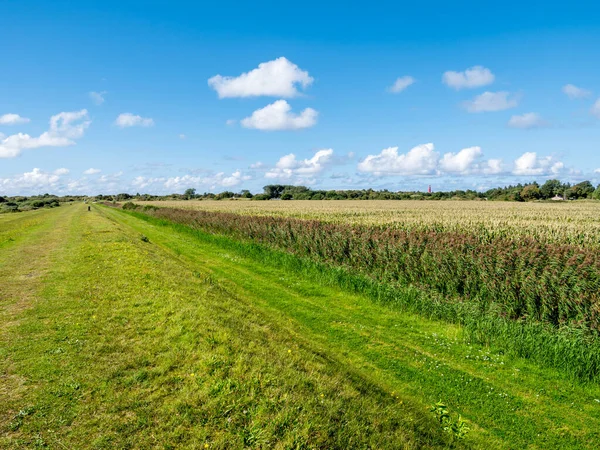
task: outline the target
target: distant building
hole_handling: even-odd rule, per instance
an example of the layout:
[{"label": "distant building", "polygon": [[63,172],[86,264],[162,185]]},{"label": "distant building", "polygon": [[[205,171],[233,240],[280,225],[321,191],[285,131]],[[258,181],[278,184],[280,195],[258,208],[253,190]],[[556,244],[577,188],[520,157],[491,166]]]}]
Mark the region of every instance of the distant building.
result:
[{"label": "distant building", "polygon": [[432,193],[432,189],[430,184],[428,187],[428,193]]},{"label": "distant building", "polygon": [[563,201],[564,199],[563,197],[557,194],[556,196],[555,194],[555,196],[551,198],[551,200],[556,201]]}]

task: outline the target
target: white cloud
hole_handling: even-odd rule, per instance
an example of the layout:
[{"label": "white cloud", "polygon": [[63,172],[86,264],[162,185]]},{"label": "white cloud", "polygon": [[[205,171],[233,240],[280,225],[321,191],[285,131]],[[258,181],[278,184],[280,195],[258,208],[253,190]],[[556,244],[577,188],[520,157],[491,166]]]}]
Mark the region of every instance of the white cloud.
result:
[{"label": "white cloud", "polygon": [[415,79],[413,77],[409,76],[402,76],[404,77],[399,77],[395,82],[388,90],[393,93],[400,93],[411,85],[415,83]]},{"label": "white cloud", "polygon": [[251,179],[250,176],[243,175],[241,171],[238,170],[234,172],[229,176],[224,176],[224,174],[219,174],[215,181],[217,183],[224,187],[231,187],[236,186],[240,184],[244,181]]},{"label": "white cloud", "polygon": [[493,92],[487,91],[477,96],[471,101],[467,101],[462,104],[469,112],[475,113],[484,112],[491,112],[500,111],[516,107],[519,103],[516,98],[509,98],[509,93],[505,91]]},{"label": "white cloud", "polygon": [[224,188],[231,188],[251,179],[252,177],[248,175],[244,175],[240,170],[237,170],[229,175],[222,172],[207,176],[196,176],[188,175],[172,177],[165,179],[155,178],[157,179],[145,179],[141,177],[136,178],[139,187],[144,182],[144,186],[157,182],[164,182],[163,184],[166,189],[180,191],[192,187],[205,186],[211,189]]},{"label": "white cloud", "polygon": [[109,188],[117,185],[117,183],[121,181],[120,180],[124,172],[120,171],[112,174],[101,175],[97,180],[99,183],[106,184]]},{"label": "white cloud", "polygon": [[457,90],[465,88],[474,88],[488,85],[494,82],[495,77],[490,70],[482,66],[475,66],[467,69],[463,72],[448,71],[443,74],[442,79],[443,83]]},{"label": "white cloud", "polygon": [[94,168],[90,168],[82,172],[86,175],[92,175],[100,173],[102,171],[99,169]]},{"label": "white cloud", "polygon": [[179,137],[181,140],[184,140],[188,137],[184,134],[180,134]]},{"label": "white cloud", "polygon": [[499,174],[504,172],[504,165],[502,159],[491,159],[487,161],[482,165],[481,172],[486,175],[490,175]]},{"label": "white cloud", "polygon": [[134,115],[130,113],[121,113],[117,118],[114,124],[122,128],[137,126],[146,127],[150,127],[154,125],[154,122],[152,118],[144,118],[138,115]]},{"label": "white cloud", "polygon": [[270,170],[265,174],[265,178],[278,179],[290,179],[294,177],[309,177],[322,172],[331,161],[333,153],[333,149],[323,149],[316,152],[314,156],[310,159],[298,160],[294,154],[289,154],[284,156],[279,159],[274,168]]},{"label": "white cloud", "polygon": [[264,167],[264,165],[261,161],[254,163],[250,165],[250,168],[253,169],[259,169],[263,167]]},{"label": "white cloud", "polygon": [[600,168],[596,169],[595,168],[594,173],[600,173]]},{"label": "white cloud", "polygon": [[378,155],[370,155],[358,164],[358,170],[362,172],[371,173],[378,176],[385,175],[403,175],[408,176],[431,175],[479,175],[498,174],[504,172],[503,162],[499,159],[482,160],[483,152],[479,146],[465,148],[456,153],[450,152],[446,153],[442,156],[435,151],[433,143],[417,145],[405,154],[398,154],[398,147],[392,147],[385,149]]},{"label": "white cloud", "polygon": [[543,120],[541,116],[537,113],[530,112],[532,113],[526,113],[522,115],[515,115],[511,117],[508,123],[508,126],[514,128],[528,129],[535,128],[543,127],[547,125],[547,122]]},{"label": "white cloud", "polygon": [[311,108],[307,108],[299,114],[295,114],[291,113],[291,106],[284,100],[277,100],[275,102],[253,112],[251,116],[243,119],[241,123],[245,128],[249,128],[269,131],[278,130],[294,130],[306,128],[314,126],[317,120],[318,112]]},{"label": "white cloud", "polygon": [[555,175],[561,172],[564,168],[564,164],[550,156],[544,157],[538,157],[535,152],[527,152],[514,161],[513,175],[520,175],[536,176],[549,175]]},{"label": "white cloud", "polygon": [[283,56],[271,61],[260,63],[258,67],[237,77],[216,75],[208,80],[208,85],[218,93],[219,98],[249,97],[256,96],[273,96],[289,98],[294,97],[301,93],[296,89],[298,85],[305,89],[313,82],[313,78],[309,76],[308,72],[302,70]]},{"label": "white cloud", "polygon": [[600,98],[596,100],[596,101],[593,105],[590,111],[592,115],[596,116],[596,117],[600,118]]},{"label": "white cloud", "polygon": [[62,181],[62,177],[70,172],[66,169],[58,169],[53,172],[46,172],[38,168],[34,168],[31,172],[26,172],[22,174],[6,178],[0,178],[0,192],[15,195],[34,195],[48,192],[59,187]]},{"label": "white cloud", "polygon": [[148,177],[138,176],[133,179],[132,183],[131,183],[133,187],[141,189],[142,188],[160,183],[164,183],[165,182],[165,178],[159,177]]},{"label": "white cloud", "polygon": [[74,112],[62,112],[51,117],[49,124],[49,130],[44,132],[38,137],[33,137],[27,134],[20,133],[3,138],[0,142],[0,158],[10,158],[18,156],[24,149],[33,149],[43,147],[58,147],[74,145],[74,140],[81,138],[91,122],[88,118],[88,112],[84,108],[83,110]]},{"label": "white cloud", "polygon": [[562,87],[562,92],[565,94],[571,99],[578,99],[585,98],[591,96],[591,91],[578,87],[572,84],[568,84]]},{"label": "white cloud", "polygon": [[233,119],[229,119],[226,121],[226,125],[228,126],[232,126],[236,124],[237,122],[237,120]]},{"label": "white cloud", "polygon": [[107,93],[107,91],[97,92],[93,91],[88,94],[90,98],[96,105],[100,105],[104,103],[105,102],[105,98],[104,97]]},{"label": "white cloud", "polygon": [[446,153],[440,161],[440,169],[445,172],[450,173],[467,174],[474,170],[478,169],[474,164],[482,155],[483,153],[480,147],[476,146],[463,149],[457,153]]},{"label": "white cloud", "polygon": [[24,124],[30,122],[30,118],[21,117],[20,115],[12,113],[8,113],[1,116],[0,117],[0,125],[15,125]]},{"label": "white cloud", "polygon": [[415,146],[407,154],[398,154],[398,147],[392,147],[382,150],[380,154],[367,156],[363,161],[358,164],[358,171],[372,173],[377,175],[386,174],[413,175],[427,175],[435,173],[437,169],[439,154],[434,151],[434,145],[431,143]]}]

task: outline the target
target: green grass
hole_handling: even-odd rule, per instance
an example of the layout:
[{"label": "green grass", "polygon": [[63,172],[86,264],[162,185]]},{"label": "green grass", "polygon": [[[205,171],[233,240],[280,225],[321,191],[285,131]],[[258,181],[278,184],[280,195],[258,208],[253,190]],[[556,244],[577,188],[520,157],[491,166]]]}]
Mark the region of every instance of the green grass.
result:
[{"label": "green grass", "polygon": [[[12,254],[2,253],[3,310],[12,310],[1,335],[2,378],[10,381],[2,391],[2,448],[206,448],[274,447],[279,448],[428,448],[444,447],[449,439],[440,433],[428,413],[412,404],[405,404],[351,366],[347,366],[291,330],[286,321],[273,320],[259,308],[221,287],[204,269],[202,263],[186,264],[152,242],[144,242],[137,231],[79,207],[59,209],[48,216],[56,226],[45,232],[33,231]],[[37,293],[17,310],[11,306],[25,287]],[[35,249],[47,264],[37,267],[38,260],[18,256]],[[33,270],[44,271],[33,282],[26,276]],[[9,283],[9,279],[20,279],[19,283]]]},{"label": "green grass", "polygon": [[[464,344],[462,328],[378,305],[367,297],[322,281],[325,277],[308,269],[301,273],[275,264],[277,257],[261,260],[236,241],[106,208],[94,207],[90,214],[82,205],[48,211],[44,222],[32,227],[0,221],[0,232],[10,228],[21,237],[0,252],[0,371],[1,381],[1,448],[206,448],[380,448],[432,448],[453,446],[479,448],[597,448],[600,444],[600,387],[567,380],[560,372],[538,367],[530,361],[509,357],[497,349]],[[440,427],[428,408],[439,399],[448,404],[453,415],[461,414],[472,430],[463,442],[454,442]]]}]

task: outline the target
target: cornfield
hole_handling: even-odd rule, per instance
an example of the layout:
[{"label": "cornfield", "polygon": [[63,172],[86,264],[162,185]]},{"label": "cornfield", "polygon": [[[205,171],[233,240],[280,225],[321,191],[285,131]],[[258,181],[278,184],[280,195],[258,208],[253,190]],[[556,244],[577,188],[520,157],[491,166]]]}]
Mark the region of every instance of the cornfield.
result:
[{"label": "cornfield", "polygon": [[485,235],[492,239],[497,236],[515,239],[525,236],[541,241],[600,247],[600,202],[590,201],[559,203],[538,202],[534,203],[471,201],[396,201],[382,200],[360,201],[356,200],[338,201],[251,201],[244,200],[201,201],[169,201],[137,202],[142,205],[206,211],[227,212],[245,216],[285,217],[317,220],[331,223],[361,225],[381,225],[409,231],[455,232],[465,234]]}]

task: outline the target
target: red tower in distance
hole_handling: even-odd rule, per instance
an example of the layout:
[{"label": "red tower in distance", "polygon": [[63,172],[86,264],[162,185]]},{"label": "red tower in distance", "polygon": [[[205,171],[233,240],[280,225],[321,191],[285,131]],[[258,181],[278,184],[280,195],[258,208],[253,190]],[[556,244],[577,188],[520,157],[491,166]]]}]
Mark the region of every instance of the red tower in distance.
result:
[{"label": "red tower in distance", "polygon": [[432,189],[430,184],[428,187],[428,193],[432,193]]}]

